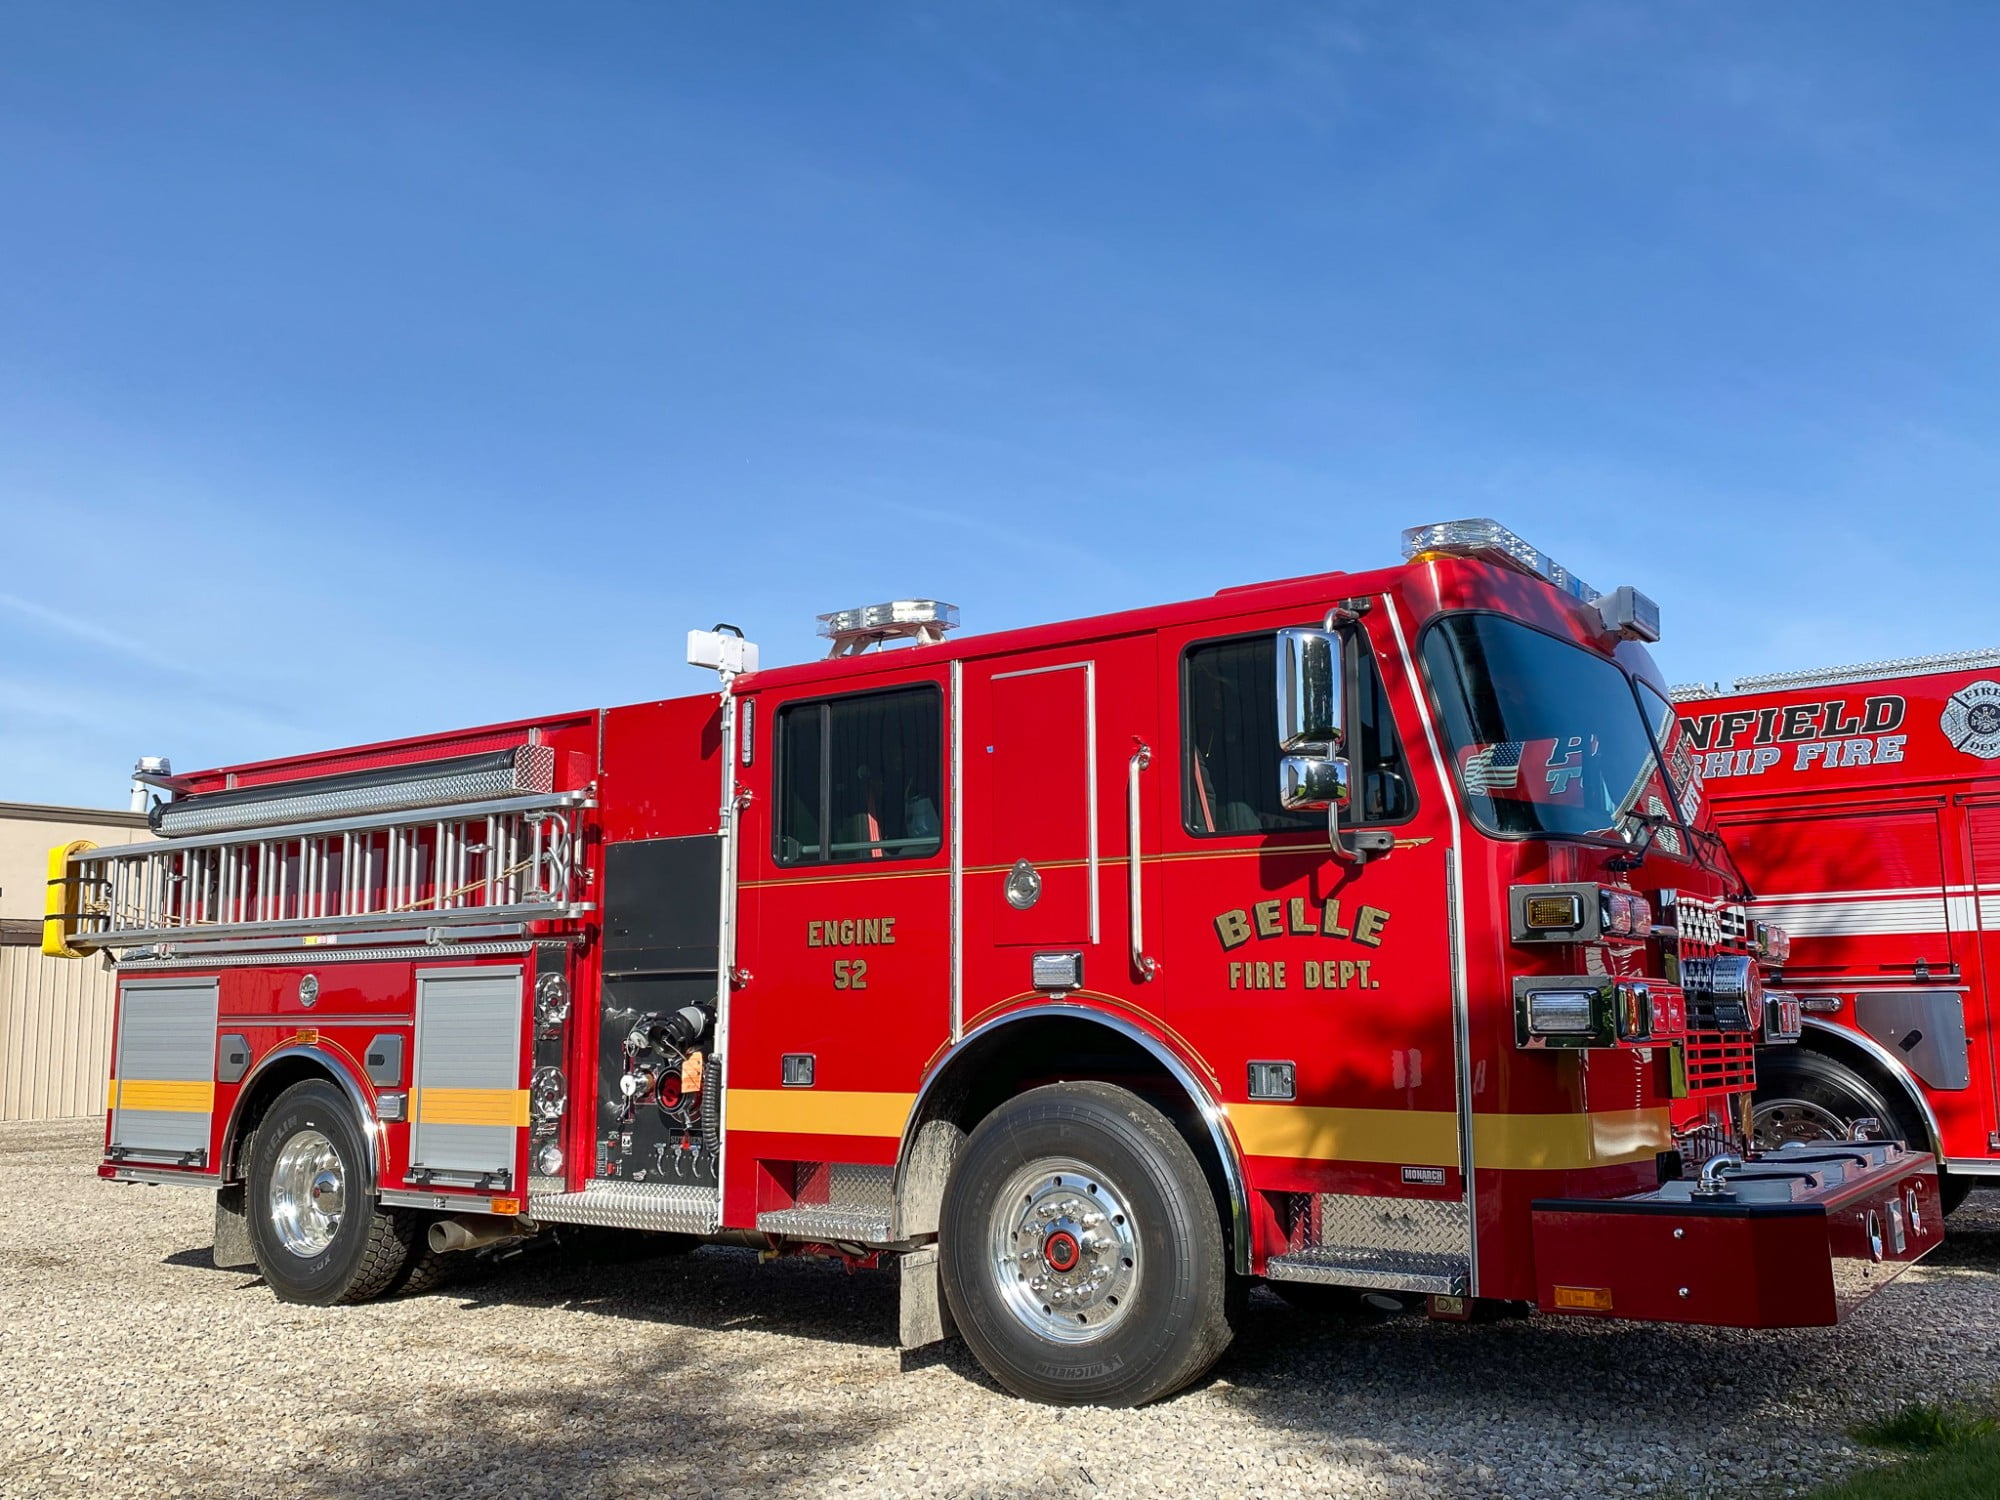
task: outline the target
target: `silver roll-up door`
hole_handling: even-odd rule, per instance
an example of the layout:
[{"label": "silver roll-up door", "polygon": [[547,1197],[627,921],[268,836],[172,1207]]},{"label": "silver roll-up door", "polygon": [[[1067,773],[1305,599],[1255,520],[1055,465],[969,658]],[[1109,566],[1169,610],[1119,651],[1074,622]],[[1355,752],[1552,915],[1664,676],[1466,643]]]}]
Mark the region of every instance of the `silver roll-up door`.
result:
[{"label": "silver roll-up door", "polygon": [[128,980],[121,986],[111,1102],[111,1158],[170,1162],[206,1167],[213,1112],[218,980],[212,978]]},{"label": "silver roll-up door", "polygon": [[521,1087],[522,971],[517,967],[418,971],[411,1150],[413,1179],[512,1187],[520,1133],[527,1123],[527,1091]]}]

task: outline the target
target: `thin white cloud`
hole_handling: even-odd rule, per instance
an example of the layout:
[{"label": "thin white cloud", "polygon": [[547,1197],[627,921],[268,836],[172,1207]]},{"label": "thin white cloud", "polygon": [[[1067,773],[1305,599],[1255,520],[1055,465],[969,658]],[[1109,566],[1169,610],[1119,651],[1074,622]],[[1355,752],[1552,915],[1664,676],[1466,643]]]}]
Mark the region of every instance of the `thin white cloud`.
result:
[{"label": "thin white cloud", "polygon": [[192,671],[187,664],[162,654],[145,643],[112,631],[94,623],[11,593],[0,592],[0,606],[46,629],[164,670],[185,673]]}]

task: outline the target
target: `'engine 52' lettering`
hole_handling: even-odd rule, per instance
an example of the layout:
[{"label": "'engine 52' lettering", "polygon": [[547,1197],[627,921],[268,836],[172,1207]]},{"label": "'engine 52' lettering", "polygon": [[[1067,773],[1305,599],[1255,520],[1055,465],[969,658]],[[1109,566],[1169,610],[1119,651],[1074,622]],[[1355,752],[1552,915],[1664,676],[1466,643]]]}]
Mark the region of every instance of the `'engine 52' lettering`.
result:
[{"label": "'engine 52' lettering", "polygon": [[1360,905],[1351,927],[1342,923],[1341,903],[1336,899],[1319,908],[1301,897],[1288,900],[1272,899],[1259,902],[1249,908],[1228,910],[1214,917],[1215,929],[1224,952],[1238,948],[1255,938],[1262,940],[1291,936],[1345,939],[1371,947],[1380,947],[1390,912],[1372,905]]}]

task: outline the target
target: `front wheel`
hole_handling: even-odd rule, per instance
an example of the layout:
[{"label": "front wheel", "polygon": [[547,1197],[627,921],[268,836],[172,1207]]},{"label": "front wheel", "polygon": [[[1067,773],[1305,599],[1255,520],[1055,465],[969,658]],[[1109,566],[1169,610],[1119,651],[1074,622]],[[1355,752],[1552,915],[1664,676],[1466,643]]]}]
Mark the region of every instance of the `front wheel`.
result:
[{"label": "front wheel", "polygon": [[363,1137],[349,1102],[336,1085],[309,1079],[284,1091],[260,1123],[251,1149],[246,1203],[253,1253],[260,1273],[280,1301],[321,1305],[362,1302],[389,1290],[410,1263],[421,1216],[380,1208],[374,1198]]},{"label": "front wheel", "polygon": [[[1766,1052],[1760,1056],[1753,1119],[1753,1141],[1759,1150],[1775,1149],[1788,1143],[1846,1139],[1855,1120],[1875,1118],[1884,1132],[1915,1150],[1929,1150],[1929,1136],[1915,1110],[1867,1077],[1834,1059],[1799,1046]],[[1941,1206],[1947,1214],[1960,1205],[1970,1191],[1970,1181],[1943,1170],[1940,1163],[1939,1187]]]},{"label": "front wheel", "polygon": [[959,1330],[988,1373],[1017,1395],[1049,1403],[1133,1406],[1170,1394],[1204,1373],[1232,1338],[1230,1286],[1220,1221],[1206,1178],[1188,1145],[1159,1112],[1126,1089],[1099,1083],[1065,1083],[1031,1090],[993,1113],[968,1138],[946,1185],[939,1228],[943,1287]]}]

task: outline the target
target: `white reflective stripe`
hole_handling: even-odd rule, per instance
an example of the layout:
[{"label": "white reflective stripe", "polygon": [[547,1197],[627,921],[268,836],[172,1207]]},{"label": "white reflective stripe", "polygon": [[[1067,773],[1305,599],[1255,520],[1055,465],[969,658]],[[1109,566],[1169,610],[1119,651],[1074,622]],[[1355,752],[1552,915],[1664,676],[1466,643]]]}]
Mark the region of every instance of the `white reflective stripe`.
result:
[{"label": "white reflective stripe", "polygon": [[1924,885],[1888,888],[1793,892],[1769,892],[1751,904],[1760,908],[1767,902],[1812,902],[1821,901],[1838,902],[1862,899],[1961,894],[2000,894],[2000,883],[1988,882],[1981,884]]},{"label": "white reflective stripe", "polygon": [[1957,885],[1942,887],[1912,887],[1844,892],[1783,893],[1758,899],[1751,908],[1757,917],[1799,937],[1852,936],[1898,933],[1972,932],[1983,926],[2000,926],[2000,886]]},{"label": "white reflective stripe", "polygon": [[[1948,925],[1947,901],[1940,896],[1864,901],[1832,902],[1808,905],[1758,901],[1756,916],[1779,927],[1792,937],[1854,936],[1902,933],[1943,933],[1955,929]],[[1968,930],[1973,924],[1969,909],[1959,914],[1958,930]]]}]

